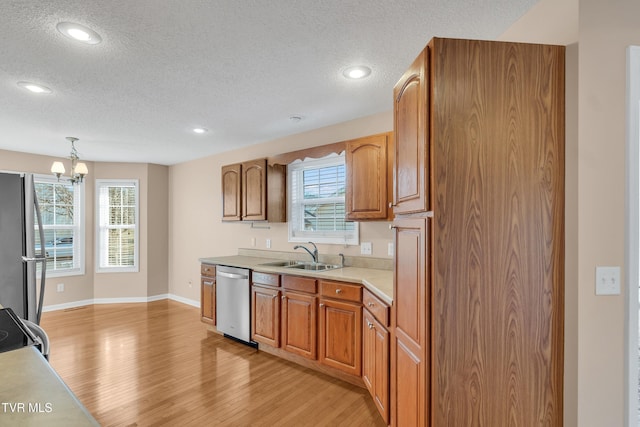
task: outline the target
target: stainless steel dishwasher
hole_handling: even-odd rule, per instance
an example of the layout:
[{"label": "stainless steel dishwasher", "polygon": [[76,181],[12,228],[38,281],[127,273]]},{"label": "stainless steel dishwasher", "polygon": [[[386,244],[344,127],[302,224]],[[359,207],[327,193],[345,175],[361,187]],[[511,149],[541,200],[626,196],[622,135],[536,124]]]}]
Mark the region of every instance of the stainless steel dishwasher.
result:
[{"label": "stainless steel dishwasher", "polygon": [[250,305],[250,271],[247,269],[223,266],[217,266],[216,273],[216,309],[217,329],[226,336],[242,341],[247,344],[255,346],[251,341],[250,336],[250,318],[251,314]]}]

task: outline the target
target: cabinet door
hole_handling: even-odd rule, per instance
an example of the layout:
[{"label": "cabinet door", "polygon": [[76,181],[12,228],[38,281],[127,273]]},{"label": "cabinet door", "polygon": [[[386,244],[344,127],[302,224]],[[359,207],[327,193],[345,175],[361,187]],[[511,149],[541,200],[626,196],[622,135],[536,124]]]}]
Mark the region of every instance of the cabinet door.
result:
[{"label": "cabinet door", "polygon": [[394,88],[394,121],[395,143],[394,170],[394,198],[393,202],[395,215],[407,213],[426,212],[429,208],[429,160],[428,101],[428,51],[426,48],[416,59]]},{"label": "cabinet door", "polygon": [[345,198],[346,218],[350,220],[364,220],[379,219],[383,220],[388,218],[388,149],[387,134],[383,134],[346,142],[346,153],[345,157],[346,169],[346,193]]},{"label": "cabinet door", "polygon": [[201,320],[206,323],[215,324],[215,297],[216,293],[215,288],[215,278],[207,277],[201,277]]},{"label": "cabinet door", "polygon": [[280,343],[280,291],[277,289],[263,287],[254,285],[252,288],[252,337],[255,341],[270,345],[274,347],[279,347]]},{"label": "cabinet door", "polygon": [[242,220],[266,220],[267,196],[267,190],[266,159],[265,158],[242,163]]},{"label": "cabinet door", "polygon": [[392,323],[395,327],[395,332],[391,355],[392,386],[395,406],[392,413],[396,420],[391,424],[400,425],[425,425],[428,415],[429,359],[429,318],[427,299],[430,294],[428,287],[429,283],[427,273],[428,245],[427,226],[428,218],[415,218],[397,219],[393,223],[395,244],[394,269],[394,294],[392,310]]},{"label": "cabinet door", "polygon": [[281,297],[282,304],[281,308],[282,312],[282,348],[287,351],[314,360],[317,358],[317,297],[314,295],[309,295],[287,291]]},{"label": "cabinet door", "polygon": [[241,220],[241,168],[242,170],[241,164],[222,166],[222,174],[221,178],[222,182],[222,204],[223,206],[222,221],[237,221]]},{"label": "cabinet door", "polygon": [[363,312],[363,317],[364,321],[363,326],[363,380],[373,398],[377,408],[386,423],[389,424],[389,332],[375,318],[366,308]]},{"label": "cabinet door", "polygon": [[325,299],[321,299],[320,308],[320,319],[319,338],[320,342],[319,361],[324,364],[356,376],[361,376],[362,354],[362,307],[358,304]]}]

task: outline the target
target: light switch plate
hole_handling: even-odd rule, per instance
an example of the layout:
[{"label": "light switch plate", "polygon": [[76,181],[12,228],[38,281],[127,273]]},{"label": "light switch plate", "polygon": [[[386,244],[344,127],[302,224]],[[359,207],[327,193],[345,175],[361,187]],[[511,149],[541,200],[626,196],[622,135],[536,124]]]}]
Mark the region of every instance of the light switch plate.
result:
[{"label": "light switch plate", "polygon": [[269,249],[271,248],[271,239],[266,239],[266,248]]},{"label": "light switch plate", "polygon": [[372,243],[370,242],[361,242],[361,254],[364,255],[371,255],[372,253]]},{"label": "light switch plate", "polygon": [[620,267],[616,266],[598,266],[596,269],[596,295],[620,295]]}]

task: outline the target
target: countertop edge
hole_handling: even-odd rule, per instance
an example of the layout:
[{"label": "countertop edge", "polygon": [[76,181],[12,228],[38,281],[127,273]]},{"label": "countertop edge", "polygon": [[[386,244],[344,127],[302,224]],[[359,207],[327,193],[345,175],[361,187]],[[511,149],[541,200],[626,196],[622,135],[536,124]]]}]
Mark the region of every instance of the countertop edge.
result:
[{"label": "countertop edge", "polygon": [[215,265],[224,265],[232,267],[245,268],[259,272],[281,274],[347,282],[360,284],[390,306],[393,304],[393,272],[388,270],[382,270],[347,266],[337,269],[328,270],[320,272],[303,270],[293,271],[287,268],[262,265],[263,264],[280,260],[278,259],[251,257],[241,255],[231,255],[233,256],[211,257],[198,258],[201,263]]}]

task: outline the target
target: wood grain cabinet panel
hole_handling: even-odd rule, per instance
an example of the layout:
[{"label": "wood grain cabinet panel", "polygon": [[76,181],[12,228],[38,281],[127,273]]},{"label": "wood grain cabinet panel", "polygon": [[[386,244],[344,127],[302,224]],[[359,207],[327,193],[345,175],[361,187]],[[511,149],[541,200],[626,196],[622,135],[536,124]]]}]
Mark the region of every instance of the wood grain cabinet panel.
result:
[{"label": "wood grain cabinet panel", "polygon": [[201,320],[202,322],[215,325],[216,323],[216,266],[202,263],[201,266]]},{"label": "wood grain cabinet panel", "polygon": [[243,220],[267,220],[267,162],[265,158],[242,163],[242,216]]},{"label": "wood grain cabinet panel", "polygon": [[320,317],[319,337],[320,343],[319,362],[355,376],[361,376],[362,354],[362,305],[348,302],[336,301],[322,298],[319,305]]},{"label": "wood grain cabinet panel", "polygon": [[561,426],[563,421],[564,261],[564,80],[565,47],[519,43],[434,38],[409,68],[394,88],[394,131],[396,138],[394,166],[395,242],[394,302],[391,312],[391,425],[468,426],[527,425]]},{"label": "wood grain cabinet panel", "polygon": [[223,221],[257,221],[286,222],[286,165],[267,165],[267,159],[263,158],[236,164],[222,166],[222,181]]},{"label": "wood grain cabinet panel", "polygon": [[392,180],[392,171],[389,167],[389,150],[392,145],[392,134],[382,134],[345,142],[346,188],[345,200],[346,216],[347,220],[385,220],[390,218],[392,212],[389,208],[389,191]]},{"label": "wood grain cabinet panel", "polygon": [[280,291],[277,289],[253,285],[252,288],[252,336],[253,340],[276,347],[280,347]]},{"label": "wood grain cabinet panel", "polygon": [[242,189],[242,168],[241,164],[235,164],[231,165],[222,166],[221,176],[222,186],[222,221],[240,221],[242,218],[242,197],[241,193]]},{"label": "wood grain cabinet panel", "polygon": [[393,417],[396,425],[423,425],[428,415],[428,387],[430,374],[428,364],[430,346],[429,335],[429,312],[428,299],[430,295],[427,272],[428,248],[428,217],[405,217],[397,216],[393,223],[395,248],[394,283],[394,294],[392,312],[394,335],[391,352],[392,367],[391,372],[392,389],[394,393]]},{"label": "wood grain cabinet panel", "polygon": [[425,49],[411,65],[394,88],[394,127],[395,143],[393,193],[393,210],[395,215],[420,212],[426,212],[429,208],[429,172],[428,109],[429,102],[428,93],[428,64],[429,58]]},{"label": "wood grain cabinet panel", "polygon": [[389,355],[390,349],[390,335],[387,329],[366,309],[363,312],[363,359],[362,372],[363,380],[373,399],[376,406],[384,421],[388,424],[390,420],[389,398],[390,388],[389,389],[390,365]]},{"label": "wood grain cabinet panel", "polygon": [[317,359],[317,296],[289,291],[284,291],[281,298],[282,304],[281,308],[282,312],[282,348],[287,351],[313,360]]}]

